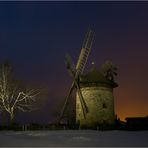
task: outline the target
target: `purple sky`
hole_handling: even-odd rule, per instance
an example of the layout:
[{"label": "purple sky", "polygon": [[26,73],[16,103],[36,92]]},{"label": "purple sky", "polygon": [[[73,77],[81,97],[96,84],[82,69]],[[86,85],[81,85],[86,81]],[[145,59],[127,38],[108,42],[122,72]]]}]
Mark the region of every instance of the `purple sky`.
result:
[{"label": "purple sky", "polygon": [[148,115],[148,110],[147,106],[148,102],[148,86],[148,60],[147,62],[148,52],[148,2],[77,2],[29,2],[0,2],[0,62],[4,62],[4,59],[9,59],[13,64],[17,76],[24,81],[39,83],[48,86],[49,94],[46,104],[40,111],[33,112],[32,114],[22,114],[18,115],[17,120],[34,121],[40,121],[47,122],[54,116],[53,112],[57,111],[59,104],[63,101],[66,96],[72,80],[67,72],[64,61],[64,57],[66,53],[70,54],[75,64],[80,51],[84,36],[89,26],[95,31],[95,38],[91,54],[88,61],[87,66],[90,67],[92,61],[95,61],[98,68],[108,59],[111,59],[118,67],[118,75],[117,80],[119,87],[114,89],[116,114],[122,119],[128,116],[144,116]]}]

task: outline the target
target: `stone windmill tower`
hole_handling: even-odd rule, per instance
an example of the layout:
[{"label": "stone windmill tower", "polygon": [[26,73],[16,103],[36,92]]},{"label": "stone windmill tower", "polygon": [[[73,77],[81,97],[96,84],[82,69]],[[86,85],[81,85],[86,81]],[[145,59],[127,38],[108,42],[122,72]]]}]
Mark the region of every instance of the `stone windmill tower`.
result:
[{"label": "stone windmill tower", "polygon": [[66,57],[66,62],[67,68],[73,78],[73,81],[68,93],[67,98],[66,96],[65,102],[61,111],[60,117],[60,121],[63,116],[68,105],[70,98],[71,95],[75,87],[76,91],[76,123],[81,127],[93,127],[102,124],[107,124],[111,125],[114,124],[115,115],[114,114],[114,107],[113,88],[117,86],[113,79],[114,74],[116,69],[111,62],[107,62],[102,66],[101,70],[96,70],[98,69],[94,68],[89,72],[87,74],[83,74],[84,69],[88,58],[89,53],[90,53],[94,36],[94,32],[92,30],[88,30],[88,31],[84,40],[82,47],[76,66],[72,66],[74,65],[72,64],[69,56]]},{"label": "stone windmill tower", "polygon": [[97,70],[96,67],[93,67],[87,74],[79,76],[79,83],[81,92],[88,109],[88,112],[84,118],[81,105],[80,106],[79,96],[80,95],[76,94],[76,119],[77,125],[78,123],[80,127],[93,127],[105,125],[113,125],[115,121],[114,105],[113,88],[117,87],[118,86],[114,81],[113,77],[114,73],[116,76],[116,67],[109,61],[108,61],[102,66],[101,70]]}]

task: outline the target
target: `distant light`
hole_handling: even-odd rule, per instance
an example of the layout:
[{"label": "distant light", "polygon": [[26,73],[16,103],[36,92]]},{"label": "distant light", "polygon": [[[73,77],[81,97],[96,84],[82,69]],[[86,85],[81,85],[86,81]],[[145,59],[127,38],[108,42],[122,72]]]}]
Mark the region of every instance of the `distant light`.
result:
[{"label": "distant light", "polygon": [[91,64],[94,65],[95,63],[93,60]]}]

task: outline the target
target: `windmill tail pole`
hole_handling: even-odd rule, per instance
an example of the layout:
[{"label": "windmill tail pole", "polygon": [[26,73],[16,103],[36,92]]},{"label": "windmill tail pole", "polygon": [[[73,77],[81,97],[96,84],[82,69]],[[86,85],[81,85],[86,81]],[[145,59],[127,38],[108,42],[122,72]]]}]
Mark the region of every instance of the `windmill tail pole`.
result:
[{"label": "windmill tail pole", "polygon": [[73,82],[69,90],[69,92],[66,98],[62,109],[60,115],[60,119],[58,120],[61,120],[65,112],[67,104],[68,104],[68,101],[72,92],[74,88],[74,82]]},{"label": "windmill tail pole", "polygon": [[82,94],[79,86],[77,83],[75,83],[77,87],[77,91],[79,96],[82,108],[82,113],[83,111],[84,120],[86,117],[87,112],[88,114],[88,108],[85,102]]},{"label": "windmill tail pole", "polygon": [[[74,88],[74,81],[73,81],[70,88],[67,96],[64,102],[64,104],[61,111],[59,121],[59,123],[62,118],[65,112],[66,108],[66,107],[68,104],[69,99],[72,92]],[[67,55],[65,58],[65,63],[66,61],[67,68],[71,76],[75,78],[76,74],[75,70],[72,68],[70,60],[70,57]]]},{"label": "windmill tail pole", "polygon": [[80,100],[81,104],[84,117],[85,119],[86,117],[86,113],[88,113],[88,109],[83,97],[82,93],[81,92],[80,87],[78,83],[78,75],[77,74],[79,73],[76,72],[75,76],[74,73],[73,74],[71,70],[71,72],[73,76],[74,80],[73,78],[73,85],[76,86],[77,90]]}]

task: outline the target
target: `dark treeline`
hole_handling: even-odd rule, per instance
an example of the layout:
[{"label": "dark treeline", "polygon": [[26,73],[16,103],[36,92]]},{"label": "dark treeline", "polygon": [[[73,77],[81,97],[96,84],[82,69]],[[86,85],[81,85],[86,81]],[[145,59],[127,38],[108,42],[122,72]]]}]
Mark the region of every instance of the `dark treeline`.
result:
[{"label": "dark treeline", "polygon": [[15,123],[12,125],[0,125],[0,130],[13,130],[17,131],[17,130],[21,131],[34,130],[71,130],[69,129],[75,130],[88,129],[104,131],[107,130],[127,130],[131,131],[144,130],[148,130],[148,116],[146,117],[136,117],[126,118],[126,122],[120,121],[120,119],[116,119],[114,125],[96,125],[93,127],[89,128],[85,127],[81,127],[73,122],[64,124],[59,123],[43,124],[31,123],[22,125],[17,123]]}]

